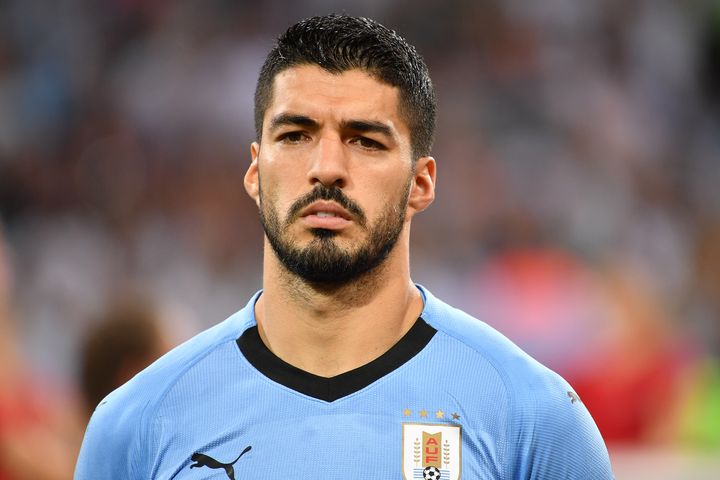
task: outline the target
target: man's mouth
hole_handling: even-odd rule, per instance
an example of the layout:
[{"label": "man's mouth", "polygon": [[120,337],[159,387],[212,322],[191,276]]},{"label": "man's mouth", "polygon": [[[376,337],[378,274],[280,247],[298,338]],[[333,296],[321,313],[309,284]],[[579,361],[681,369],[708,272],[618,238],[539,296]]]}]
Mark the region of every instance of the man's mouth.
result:
[{"label": "man's mouth", "polygon": [[365,228],[367,220],[364,213],[360,207],[350,199],[337,187],[328,188],[326,187],[316,186],[315,189],[305,195],[292,204],[287,214],[288,224],[298,220],[304,220],[311,217],[325,221],[330,221],[334,218],[342,219],[346,221],[355,223],[362,228]]},{"label": "man's mouth", "polygon": [[324,201],[317,201],[312,204],[301,211],[300,217],[310,228],[319,228],[333,230],[341,229],[347,227],[353,220],[353,216],[346,210],[334,202]]}]

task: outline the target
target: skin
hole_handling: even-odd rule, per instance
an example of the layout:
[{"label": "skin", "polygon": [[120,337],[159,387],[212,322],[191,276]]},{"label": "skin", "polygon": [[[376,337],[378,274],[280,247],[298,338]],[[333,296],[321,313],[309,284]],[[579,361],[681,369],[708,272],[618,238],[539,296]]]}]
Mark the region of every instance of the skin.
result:
[{"label": "skin", "polygon": [[[386,352],[408,331],[422,311],[422,297],[409,277],[409,235],[412,217],[432,204],[435,187],[435,161],[431,156],[412,160],[409,127],[400,114],[398,88],[379,82],[360,69],[333,75],[316,66],[304,65],[286,70],[275,76],[272,102],[265,113],[261,140],[251,145],[252,162],[245,176],[245,190],[261,209],[274,209],[283,221],[292,203],[310,191],[319,183],[329,186],[335,185],[362,208],[368,225],[373,225],[391,205],[400,204],[404,190],[409,188],[408,200],[399,207],[404,210],[402,231],[394,248],[380,267],[344,285],[312,284],[290,273],[278,259],[266,238],[264,244],[263,293],[254,307],[260,336],[271,351],[288,363],[308,372],[325,377],[331,377],[364,365]],[[327,220],[311,215],[294,219],[285,233],[302,247],[314,239],[313,228],[329,228],[335,233],[334,240],[339,247],[351,251],[367,239],[368,229],[360,225],[356,218]],[[318,209],[332,208],[338,205],[317,204]]]}]

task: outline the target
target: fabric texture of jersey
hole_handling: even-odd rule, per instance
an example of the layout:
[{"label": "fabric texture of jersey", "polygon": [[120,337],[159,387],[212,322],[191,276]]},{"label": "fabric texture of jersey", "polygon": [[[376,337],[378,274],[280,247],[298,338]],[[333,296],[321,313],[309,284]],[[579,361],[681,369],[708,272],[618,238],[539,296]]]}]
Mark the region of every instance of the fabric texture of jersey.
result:
[{"label": "fabric texture of jersey", "polygon": [[[422,314],[408,338],[399,341],[393,359],[406,354],[405,360],[377,378],[367,377],[369,367],[358,369],[371,383],[357,383],[357,389],[323,398],[301,388],[291,388],[282,376],[272,377],[263,373],[262,355],[245,357],[242,341],[253,343],[250,329],[255,328],[254,305],[261,292],[255,295],[243,310],[171,351],[101,402],[90,421],[76,467],[75,480],[222,479],[416,479],[446,480],[467,479],[613,479],[606,447],[588,411],[562,378],[545,368],[488,325],[436,299],[425,288],[418,286],[426,301]],[[353,371],[347,377],[358,378]]]}]

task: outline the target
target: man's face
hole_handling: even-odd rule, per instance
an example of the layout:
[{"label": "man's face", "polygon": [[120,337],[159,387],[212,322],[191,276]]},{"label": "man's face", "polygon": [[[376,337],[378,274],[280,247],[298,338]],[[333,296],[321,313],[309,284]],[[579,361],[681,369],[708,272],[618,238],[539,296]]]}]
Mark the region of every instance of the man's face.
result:
[{"label": "man's face", "polygon": [[379,82],[360,70],[351,70],[338,75],[329,73],[316,66],[305,65],[285,70],[275,77],[273,99],[265,113],[261,144],[252,145],[253,164],[246,177],[257,183],[257,194],[248,189],[259,205],[262,223],[267,237],[276,255],[289,271],[310,282],[326,284],[346,283],[377,267],[393,249],[408,219],[408,198],[413,183],[414,163],[412,159],[409,130],[399,113],[399,96],[397,88]]}]

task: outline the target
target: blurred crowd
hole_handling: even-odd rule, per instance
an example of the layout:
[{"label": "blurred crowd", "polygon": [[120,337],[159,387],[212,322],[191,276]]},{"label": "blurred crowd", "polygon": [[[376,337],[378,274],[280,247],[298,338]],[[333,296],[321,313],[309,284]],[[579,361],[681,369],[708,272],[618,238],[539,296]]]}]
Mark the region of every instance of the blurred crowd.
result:
[{"label": "blurred crowd", "polygon": [[[371,16],[402,33],[426,57],[439,99],[439,121],[434,150],[439,172],[436,203],[413,224],[413,279],[497,328],[572,382],[609,443],[658,443],[720,449],[720,1],[672,0],[447,0],[290,1],[88,0],[7,0],[0,3],[0,222],[8,252],[0,271],[0,376],[21,374],[22,382],[0,382],[0,441],[12,427],[12,395],[36,399],[24,415],[50,430],[52,412],[66,401],[64,420],[74,428],[53,427],[47,436],[67,450],[97,396],[169,347],[234,312],[260,285],[262,235],[254,206],[241,187],[253,139],[252,98],[258,69],[275,36],[300,18],[334,11]],[[105,355],[108,384],[87,389],[92,349]],[[0,442],[0,480],[26,478],[12,473]]]}]

